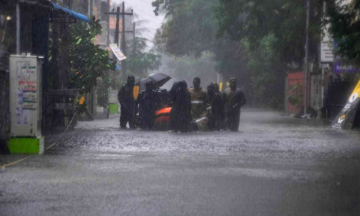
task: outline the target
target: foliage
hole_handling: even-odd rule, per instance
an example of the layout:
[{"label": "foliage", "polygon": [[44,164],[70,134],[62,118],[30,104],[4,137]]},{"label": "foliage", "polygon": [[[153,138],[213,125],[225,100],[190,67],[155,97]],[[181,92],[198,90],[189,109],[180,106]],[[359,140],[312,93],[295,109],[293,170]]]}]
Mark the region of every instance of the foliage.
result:
[{"label": "foliage", "polygon": [[[285,72],[294,69],[287,66],[297,65],[296,70],[300,70],[303,64],[305,37],[306,6],[304,0],[276,0],[272,1],[256,0],[173,0],[154,0],[155,13],[165,13],[167,18],[161,29],[157,33],[155,43],[163,52],[176,56],[194,56],[198,58],[205,52],[211,52],[216,62],[215,69],[227,79],[235,76],[239,81],[239,85],[243,87],[247,97],[257,105],[265,105],[280,108],[283,104]],[[311,6],[310,47],[310,61],[315,62],[318,57],[318,51],[317,44],[321,34],[320,28],[321,6],[321,1],[317,1]]]},{"label": "foliage", "polygon": [[[221,0],[217,11],[217,17],[220,26],[218,36],[222,36],[227,33],[235,40],[248,39],[251,49],[254,49],[260,45],[260,41],[269,34],[273,34],[278,39],[275,44],[274,48],[280,55],[279,57],[286,62],[292,62],[301,63],[304,56],[304,49],[306,10],[306,5],[304,0],[276,0],[272,1],[254,0],[237,0],[231,1],[225,0]],[[310,40],[314,45],[310,51],[314,57],[317,53],[317,42],[320,36],[320,21],[322,6],[321,1],[313,1],[311,12]]]},{"label": "foliage", "polygon": [[166,15],[167,16],[168,16],[172,15],[177,8],[185,2],[182,0],[155,0],[152,2],[152,6],[155,7],[154,12],[157,16],[160,10],[161,11],[165,11]]},{"label": "foliage", "polygon": [[355,0],[351,3],[347,5],[341,3],[344,1],[326,0],[327,6],[327,19],[324,24],[330,23],[329,30],[337,44],[336,49],[337,54],[350,60],[354,60],[355,64],[360,58],[360,21],[359,17],[360,7],[360,0]]},{"label": "foliage", "polygon": [[70,61],[69,76],[71,80],[71,88],[78,88],[83,93],[90,92],[92,87],[96,86],[96,79],[99,77],[108,77],[108,74],[110,71],[115,69],[115,63],[110,62],[107,50],[101,49],[98,45],[94,45],[93,41],[94,41],[96,35],[101,34],[101,26],[98,20],[92,20],[90,24],[82,23],[81,22],[73,25],[70,28],[70,40],[71,42],[68,48],[69,57]]},{"label": "foliage", "polygon": [[158,69],[161,64],[161,56],[154,53],[153,51],[145,52],[145,50],[147,47],[145,38],[142,38],[136,37],[132,42],[129,47],[129,52],[127,62],[130,73],[138,77],[143,77],[148,75],[148,72],[153,70]]},{"label": "foliage", "polygon": [[272,34],[271,34],[264,37],[260,42],[260,46],[255,49],[251,50],[249,41],[244,41],[244,45],[247,55],[248,59],[247,68],[249,72],[252,85],[253,92],[253,96],[256,100],[254,101],[254,105],[267,105],[274,108],[279,108],[283,105],[285,73],[284,72],[284,66],[282,62],[279,57],[280,54],[275,51],[274,47],[276,44],[278,39]]},{"label": "foliage", "polygon": [[[211,73],[215,70],[224,75],[225,79],[235,76],[241,79],[240,85],[248,86],[249,81],[246,69],[246,63],[244,63],[244,56],[241,49],[241,43],[234,41],[229,38],[216,38],[216,34],[218,30],[218,26],[214,11],[219,4],[219,0],[184,0],[178,1],[158,0],[152,3],[156,8],[156,12],[162,12],[166,13],[167,19],[160,30],[158,30],[155,40],[155,44],[161,52],[177,57],[184,57],[183,60],[187,59],[195,64],[196,60],[203,58],[203,53],[211,52],[212,57],[215,62],[215,68],[208,71]],[[184,70],[178,73],[186,73]]]},{"label": "foliage", "polygon": [[251,102],[253,98],[253,86],[251,80],[251,74],[247,67],[248,59],[248,54],[245,49],[243,42],[231,40],[229,37],[225,36],[224,38],[218,39],[216,43],[216,47],[214,51],[213,50],[216,62],[216,71],[222,74],[224,79],[228,80],[233,77],[237,78],[239,84],[243,89],[246,95],[249,102]]},{"label": "foliage", "polygon": [[[240,43],[246,50],[242,53],[246,55],[247,69],[251,81],[250,94],[253,96],[255,105],[267,105],[276,108],[281,108],[283,104],[284,90],[285,72],[291,70],[300,70],[303,64],[305,38],[306,2],[302,0],[276,0],[272,1],[254,0],[235,0],[231,1],[225,0],[219,0],[219,4],[216,10],[216,14],[219,25],[218,37],[229,38]],[[320,20],[322,7],[322,1],[312,1],[309,32],[310,34],[310,45],[309,51],[310,61],[315,62],[318,57],[318,48],[317,44],[320,37]],[[296,66],[298,68],[288,67],[288,65]]]},{"label": "foliage", "polygon": [[212,51],[215,46],[215,35],[217,30],[217,26],[214,15],[212,17],[212,10],[217,4],[219,0],[189,0],[181,1],[177,0],[173,1],[163,0],[159,0],[152,3],[155,5],[162,3],[162,7],[166,12],[168,18],[156,35],[155,44],[159,46],[163,45],[165,52],[176,56],[193,55],[197,57],[200,57],[203,51]]},{"label": "foliage", "polygon": [[[153,5],[158,4],[158,11],[165,12],[168,18],[156,35],[155,39],[155,43],[160,50],[165,53],[177,57],[174,61],[178,66],[185,66],[178,68],[183,68],[186,70],[173,70],[179,73],[177,77],[183,77],[189,71],[194,71],[193,66],[197,71],[196,65],[200,65],[204,60],[210,58],[211,64],[214,68],[204,71],[200,69],[199,73],[194,72],[194,74],[200,74],[204,78],[212,77],[212,82],[216,81],[216,76],[211,75],[217,72],[223,75],[224,79],[227,80],[231,77],[237,77],[239,85],[243,87],[247,95],[251,95],[251,82],[247,68],[246,54],[244,50],[241,42],[233,40],[226,35],[220,39],[216,37],[218,26],[216,17],[214,12],[219,3],[219,0],[206,0],[164,1],[160,0],[153,3]],[[187,62],[191,62],[191,64],[184,64]],[[184,67],[187,65],[191,65],[191,67]]]},{"label": "foliage", "polygon": [[291,92],[291,95],[288,96],[288,101],[294,106],[301,104],[302,104],[303,92],[303,86],[299,84],[295,84],[297,85],[294,85],[290,88],[287,90]]}]

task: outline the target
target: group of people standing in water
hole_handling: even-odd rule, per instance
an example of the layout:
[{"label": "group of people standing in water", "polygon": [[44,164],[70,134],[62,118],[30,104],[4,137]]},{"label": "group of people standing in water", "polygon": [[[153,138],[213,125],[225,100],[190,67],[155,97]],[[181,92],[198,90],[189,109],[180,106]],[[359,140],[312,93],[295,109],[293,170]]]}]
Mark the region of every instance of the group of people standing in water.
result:
[{"label": "group of people standing in water", "polygon": [[[201,81],[199,77],[193,78],[193,87],[188,89],[186,81],[174,82],[170,91],[160,91],[154,88],[152,81],[146,83],[146,89],[140,93],[137,99],[134,98],[133,90],[135,83],[135,77],[129,76],[126,84],[120,90],[118,96],[121,108],[120,124],[121,128],[126,128],[126,124],[129,123],[130,128],[137,128],[136,122],[139,122],[139,128],[143,130],[152,130],[154,125],[156,111],[165,106],[171,107],[169,115],[169,130],[176,132],[186,132],[194,130],[206,131],[209,130],[223,130],[238,131],[240,121],[241,107],[246,104],[245,96],[242,90],[237,87],[237,82],[235,78],[230,78],[229,87],[223,93],[219,91],[219,86],[215,83],[210,83],[207,87],[207,91],[204,91],[201,86]],[[135,118],[137,113],[139,113],[138,118]]]}]

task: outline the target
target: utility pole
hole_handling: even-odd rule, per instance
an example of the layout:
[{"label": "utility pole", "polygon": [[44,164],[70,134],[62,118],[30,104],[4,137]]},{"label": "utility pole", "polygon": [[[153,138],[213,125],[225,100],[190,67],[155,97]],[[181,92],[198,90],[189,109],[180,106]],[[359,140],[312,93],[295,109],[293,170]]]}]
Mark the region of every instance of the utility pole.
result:
[{"label": "utility pole", "polygon": [[[116,23],[115,36],[114,43],[116,43],[119,47],[119,17],[121,14],[122,18],[122,37],[121,46],[121,50],[124,54],[126,57],[126,49],[125,30],[125,15],[133,15],[133,11],[130,12],[132,13],[125,13],[125,4],[123,1],[122,6],[122,12],[120,12],[120,7],[117,7],[117,11],[116,12],[112,12],[106,13],[104,14],[115,15],[116,15]],[[125,59],[122,63],[123,78],[125,79],[126,77],[126,61]]]},{"label": "utility pole", "polygon": [[[125,30],[126,32],[125,15],[123,15],[122,20],[122,40],[121,47],[122,51],[126,57],[127,54],[126,49]],[[121,62],[122,66],[123,77],[125,81],[126,78],[126,68],[127,70],[126,63],[126,58],[125,60]],[[125,12],[125,2],[122,2],[122,13],[124,14]]]},{"label": "utility pole", "polygon": [[307,109],[308,91],[308,71],[309,67],[308,64],[309,50],[308,52],[309,46],[309,30],[310,12],[310,0],[307,0],[307,10],[306,27],[306,36],[305,53],[305,88],[304,105],[304,115],[305,117],[307,113]]},{"label": "utility pole", "polygon": [[117,7],[117,11],[116,13],[118,14],[116,18],[116,23],[115,32],[115,36],[114,43],[116,43],[119,47],[119,29],[118,31],[119,27],[119,21],[120,11],[120,7]]},{"label": "utility pole", "polygon": [[133,22],[133,52],[135,55],[136,49],[136,37],[135,32],[136,24],[137,23]]},{"label": "utility pole", "polygon": [[91,20],[93,16],[93,0],[90,0],[89,8],[89,12],[90,18]]}]

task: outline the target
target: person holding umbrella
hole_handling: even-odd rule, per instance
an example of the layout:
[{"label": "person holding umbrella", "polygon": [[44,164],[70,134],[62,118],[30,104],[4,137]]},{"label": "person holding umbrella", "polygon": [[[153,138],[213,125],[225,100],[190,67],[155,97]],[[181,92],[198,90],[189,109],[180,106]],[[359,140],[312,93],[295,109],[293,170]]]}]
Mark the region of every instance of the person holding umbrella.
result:
[{"label": "person holding umbrella", "polygon": [[134,121],[134,114],[137,113],[137,108],[136,104],[137,102],[134,97],[133,93],[135,84],[135,80],[134,76],[130,75],[129,74],[127,81],[127,83],[119,90],[118,97],[121,106],[120,123],[120,127],[124,129],[126,128],[126,124],[129,123],[131,129],[135,128]]},{"label": "person holding umbrella", "polygon": [[223,97],[225,104],[225,124],[227,128],[228,129],[232,131],[238,131],[240,120],[241,107],[246,104],[246,100],[243,91],[238,88],[237,87],[237,83],[236,78],[231,78],[230,81],[230,88],[226,89],[223,95]]}]

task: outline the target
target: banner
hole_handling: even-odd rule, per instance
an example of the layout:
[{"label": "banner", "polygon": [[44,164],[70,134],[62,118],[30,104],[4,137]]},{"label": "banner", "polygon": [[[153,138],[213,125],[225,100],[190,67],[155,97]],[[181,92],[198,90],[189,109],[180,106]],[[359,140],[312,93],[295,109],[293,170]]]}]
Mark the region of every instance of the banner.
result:
[{"label": "banner", "polygon": [[117,44],[110,44],[110,47],[114,54],[117,58],[119,61],[125,60],[126,58],[126,57],[121,51],[118,47]]},{"label": "banner", "polygon": [[335,119],[332,124],[332,127],[338,129],[351,129],[353,125],[354,118],[356,114],[357,110],[357,106],[360,100],[360,80],[352,93],[345,106],[338,116]]},{"label": "banner", "polygon": [[336,56],[335,55],[334,66],[334,73],[359,73],[360,71],[360,67],[352,64],[349,60]]}]

